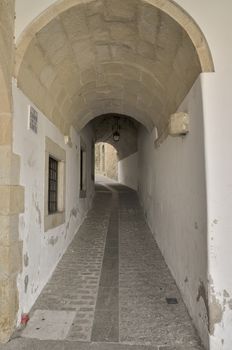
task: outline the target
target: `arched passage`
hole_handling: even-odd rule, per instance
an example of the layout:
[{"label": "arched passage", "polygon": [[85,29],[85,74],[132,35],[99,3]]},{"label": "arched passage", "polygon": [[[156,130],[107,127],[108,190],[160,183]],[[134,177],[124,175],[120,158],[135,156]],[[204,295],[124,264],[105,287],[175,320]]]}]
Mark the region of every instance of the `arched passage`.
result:
[{"label": "arched passage", "polygon": [[[134,119],[124,115],[114,113],[112,114],[107,114],[94,118],[89,124],[93,130],[95,142],[106,142],[113,146],[117,151],[119,160],[123,159],[136,152],[137,152],[137,145],[138,129],[140,124]],[[116,129],[119,131],[120,137],[118,141],[114,141],[113,134]]]},{"label": "arched passage", "polygon": [[106,142],[97,142],[95,145],[95,180],[100,176],[105,176],[110,179],[113,180],[117,181],[118,179],[118,158],[116,149],[110,144]]},{"label": "arched passage", "polygon": [[[18,43],[17,48],[15,76],[19,87],[24,93],[63,133],[68,134],[72,125],[78,132],[98,115],[115,113],[131,116],[151,131],[155,125],[160,136],[165,132],[170,114],[176,111],[180,104],[188,93],[201,72],[213,71],[212,59],[205,39],[200,30],[191,18],[172,2],[168,1],[106,1],[59,1],[31,24]],[[141,167],[149,178],[145,187],[146,202],[144,206],[148,211],[157,205],[156,212],[162,212],[167,201],[159,207],[152,197],[152,183],[157,184],[157,176],[154,180],[150,162],[146,159]],[[68,230],[73,217],[77,218],[77,207],[72,207],[66,229]],[[154,139],[151,138],[149,145],[143,148],[153,146]],[[35,209],[39,218],[38,205],[35,202]],[[55,238],[50,240],[50,245],[56,244]],[[165,156],[162,165],[165,170]],[[148,152],[144,152],[143,162]],[[24,284],[28,282],[25,275]],[[166,181],[166,189],[170,183]],[[67,142],[72,148],[72,142]],[[33,163],[29,161],[29,166]]]},{"label": "arched passage", "polygon": [[[105,170],[103,171],[101,166],[102,162],[98,162],[97,167],[100,171],[98,172],[116,180],[126,183],[125,178],[127,177],[123,175],[121,164],[122,164],[123,160],[136,154],[138,150],[138,133],[139,127],[143,125],[139,123],[134,119],[124,115],[116,114],[108,114],[94,118],[89,124],[93,131],[96,144],[98,144],[97,151],[98,149],[98,158],[103,159],[103,152],[101,147],[104,147],[107,152],[104,163],[107,164],[108,171]],[[137,178],[134,173],[133,189],[137,189]],[[115,141],[114,134],[115,130],[118,134],[118,137]],[[111,172],[111,168],[114,168],[112,172],[118,176],[111,176]],[[115,155],[111,147],[113,147],[117,153],[117,158]],[[136,167],[136,160],[133,165]],[[117,168],[115,170],[116,164],[117,162]],[[126,169],[124,169],[126,174]]]},{"label": "arched passage", "polygon": [[155,124],[161,136],[165,131],[170,113],[174,113],[201,72],[213,71],[213,63],[206,39],[192,18],[178,6],[168,0],[161,2],[156,0],[143,2],[130,0],[122,1],[103,0],[101,1],[60,1],[53,5],[30,25],[23,34],[17,45],[16,64],[15,74],[19,86],[34,103],[64,132],[68,132],[70,125],[74,125],[79,130],[92,119],[98,115],[109,113],[127,114],[135,118],[151,130]]}]

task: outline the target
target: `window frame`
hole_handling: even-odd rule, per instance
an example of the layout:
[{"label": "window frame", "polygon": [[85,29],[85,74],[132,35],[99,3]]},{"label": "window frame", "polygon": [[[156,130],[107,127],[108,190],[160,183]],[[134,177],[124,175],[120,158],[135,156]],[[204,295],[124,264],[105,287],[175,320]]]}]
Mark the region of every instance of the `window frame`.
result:
[{"label": "window frame", "polygon": [[[45,137],[45,175],[44,198],[44,231],[46,232],[51,229],[59,226],[65,223],[65,179],[65,175],[66,153],[64,149],[50,139],[51,138]],[[57,161],[57,207],[55,212],[49,212],[49,158],[52,158]]]}]

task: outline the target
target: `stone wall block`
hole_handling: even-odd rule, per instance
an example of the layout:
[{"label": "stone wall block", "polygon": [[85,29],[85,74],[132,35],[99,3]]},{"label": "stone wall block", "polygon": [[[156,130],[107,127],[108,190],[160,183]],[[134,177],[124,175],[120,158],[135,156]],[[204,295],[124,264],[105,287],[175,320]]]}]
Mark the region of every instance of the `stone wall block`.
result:
[{"label": "stone wall block", "polygon": [[[0,113],[0,145],[8,145],[11,143],[12,139],[12,119],[10,114],[4,113]],[[1,99],[0,97],[0,101],[1,103]],[[1,106],[2,108],[2,103]]]},{"label": "stone wall block", "polygon": [[187,113],[179,112],[170,116],[169,123],[169,135],[174,136],[181,136],[186,135],[189,131],[189,125],[190,119],[188,114]]},{"label": "stone wall block", "polygon": [[9,276],[16,273],[21,271],[22,267],[22,242],[18,241],[9,246],[5,245],[1,245],[0,248],[0,276],[2,275]]},{"label": "stone wall block", "polygon": [[0,215],[11,215],[18,214],[24,212],[24,187],[20,186],[0,185]]},{"label": "stone wall block", "polygon": [[4,146],[0,146],[0,165],[1,163],[0,172],[0,184],[2,185],[6,185],[10,184],[12,185],[16,185],[19,183],[20,165],[20,157],[12,153],[12,149],[10,145]]},{"label": "stone wall block", "polygon": [[[0,275],[0,298],[1,302],[0,303],[2,309],[3,307],[6,309],[8,304],[12,303],[13,304],[17,304],[18,300],[18,299],[15,292],[16,292],[17,288],[17,282],[15,276],[15,275],[8,276],[4,276]],[[1,312],[0,314],[1,316]]]},{"label": "stone wall block", "polygon": [[4,216],[0,215],[0,246],[3,245],[10,245],[13,243],[18,241],[19,237],[18,227],[19,223],[19,219],[18,215],[6,216]]},{"label": "stone wall block", "polygon": [[17,284],[15,276],[15,275],[9,277],[0,277],[0,342],[7,342],[12,334],[16,322],[15,317],[18,311],[18,305]]},{"label": "stone wall block", "polygon": [[116,2],[113,0],[108,0],[105,2],[104,13],[105,19],[108,21],[122,21],[120,22],[127,21],[131,21],[135,19],[136,12],[136,8],[134,0],[125,1],[119,0]]},{"label": "stone wall block", "polygon": [[[10,94],[8,90],[7,90],[5,85],[3,83],[2,87],[0,84],[0,101],[1,111],[6,113],[10,113],[11,111],[10,98]],[[1,71],[2,68],[0,66],[0,81],[4,80],[1,77],[2,74]]]},{"label": "stone wall block", "polygon": [[[0,342],[8,342],[16,324],[16,320],[18,309],[17,272],[20,271],[22,264],[22,243],[18,242],[18,215],[14,215],[18,214],[24,210],[24,190],[22,186],[17,186],[19,179],[19,167],[20,165],[19,158],[12,154],[12,79],[14,56],[14,30],[15,0],[1,0],[0,3],[0,101],[0,201]],[[12,182],[15,186],[11,186]],[[12,216],[7,215],[13,214]]]}]

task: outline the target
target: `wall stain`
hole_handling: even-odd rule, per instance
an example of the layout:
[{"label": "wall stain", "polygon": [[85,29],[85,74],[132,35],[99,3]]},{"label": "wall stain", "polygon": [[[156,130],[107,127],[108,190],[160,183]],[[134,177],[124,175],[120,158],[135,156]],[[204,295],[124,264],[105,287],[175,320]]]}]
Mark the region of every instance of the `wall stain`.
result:
[{"label": "wall stain", "polygon": [[195,222],[194,227],[197,231],[199,227],[197,222]]},{"label": "wall stain", "polygon": [[188,278],[187,275],[184,281],[186,283],[188,283]]},{"label": "wall stain", "polygon": [[210,307],[210,318],[209,331],[211,335],[214,335],[215,327],[215,325],[221,323],[223,316],[224,309],[223,308],[219,301],[214,294],[211,298]]},{"label": "wall stain", "polygon": [[58,241],[59,238],[57,236],[55,239],[53,235],[48,241],[48,244],[54,246],[55,246]]},{"label": "wall stain", "polygon": [[72,216],[77,217],[78,212],[76,208],[73,208],[71,212],[71,214]]},{"label": "wall stain", "polygon": [[201,298],[202,299],[205,305],[207,316],[207,320],[208,320],[207,322],[209,323],[209,309],[208,296],[207,291],[203,282],[204,281],[200,281],[200,286],[199,284],[197,299],[196,297],[197,302],[199,302]]},{"label": "wall stain", "polygon": [[36,159],[34,155],[34,151],[29,157],[27,162],[29,167],[33,168],[34,167],[36,163]]},{"label": "wall stain", "polygon": [[28,275],[26,275],[24,281],[24,289],[25,295],[27,293],[28,287],[29,279]]},{"label": "wall stain", "polygon": [[36,196],[37,195],[33,194],[33,200],[35,209],[37,213],[38,222],[41,227],[42,221],[41,212],[38,201],[36,200]]},{"label": "wall stain", "polygon": [[[210,320],[209,331],[211,335],[214,335],[215,327],[215,325],[221,323],[223,318],[223,315],[226,309],[226,305],[228,305],[230,309],[230,305],[231,303],[231,310],[232,308],[232,299],[227,299],[231,297],[230,296],[229,294],[225,289],[223,292],[223,302],[220,301],[217,297],[215,292],[213,280],[211,276],[210,276],[209,280],[211,291],[211,300],[209,308],[210,308]],[[221,293],[218,293],[218,296],[221,296]]]},{"label": "wall stain", "polygon": [[67,231],[69,230],[70,224],[72,217],[78,218],[77,217],[78,213],[78,209],[77,208],[73,208],[70,212],[69,219],[66,226],[66,231],[65,240],[67,237]]},{"label": "wall stain", "polygon": [[229,308],[231,311],[232,309],[232,298],[230,298],[230,295],[225,289],[223,293],[224,299],[224,308],[227,304]]},{"label": "wall stain", "polygon": [[33,282],[31,289],[31,294],[35,294],[37,291],[39,287],[40,286],[37,286],[35,287]]},{"label": "wall stain", "polygon": [[26,268],[29,264],[29,258],[28,253],[25,253],[24,256],[24,265]]},{"label": "wall stain", "polygon": [[224,298],[229,298],[230,296],[230,295],[225,289],[223,293]]}]

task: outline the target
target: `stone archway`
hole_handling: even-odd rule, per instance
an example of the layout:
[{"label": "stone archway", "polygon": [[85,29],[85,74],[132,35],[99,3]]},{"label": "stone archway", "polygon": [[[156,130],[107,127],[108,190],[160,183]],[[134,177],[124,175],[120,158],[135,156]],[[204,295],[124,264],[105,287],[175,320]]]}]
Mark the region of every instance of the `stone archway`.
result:
[{"label": "stone archway", "polygon": [[67,134],[72,124],[78,131],[99,114],[116,113],[132,116],[151,130],[156,126],[161,137],[166,132],[169,114],[174,113],[200,73],[214,71],[212,57],[205,37],[195,22],[185,11],[172,1],[149,0],[144,2],[131,0],[119,1],[105,0],[91,1],[70,0],[56,2],[28,26],[19,40],[17,47],[15,73],[19,87],[57,127]]},{"label": "stone archway", "polygon": [[[127,185],[135,190],[138,188],[138,179],[136,175],[138,156],[138,143],[139,129],[142,128],[142,124],[140,124],[135,120],[125,115],[107,114],[108,115],[99,116],[92,120],[89,124],[92,128],[94,134],[95,144],[98,148],[95,154],[95,162],[98,157],[98,174],[104,175],[101,165],[104,164],[103,160],[103,153],[101,147],[105,147],[105,160],[106,167],[105,172],[105,176],[111,178]],[[124,165],[127,163],[128,159],[130,159],[130,165],[134,170],[133,174],[130,178],[128,168],[130,167]],[[119,137],[115,142],[114,135],[113,137],[114,131],[118,132]],[[128,182],[130,179],[130,185]]]},{"label": "stone archway", "polygon": [[[201,65],[202,72],[214,72],[214,65],[211,53],[207,41],[198,25],[190,15],[177,4],[170,0],[146,0],[146,2],[168,14],[171,17],[187,32],[195,48],[196,48]],[[24,31],[19,40],[17,48],[17,57],[15,69],[15,75],[17,76],[25,53],[34,35],[50,22],[54,18],[70,8],[80,4],[87,3],[92,4],[94,0],[60,0],[51,6],[30,24]]]},{"label": "stone archway", "polygon": [[1,54],[0,63],[0,161],[1,165],[0,170],[0,342],[4,342],[8,340],[15,326],[18,308],[17,275],[21,268],[22,258],[21,254],[22,248],[18,235],[18,214],[24,210],[24,192],[23,187],[19,186],[19,181],[20,161],[18,156],[13,153],[12,146],[12,94],[11,85],[13,62],[13,44],[14,22],[14,0],[9,1],[2,1],[0,5],[0,50]]}]

